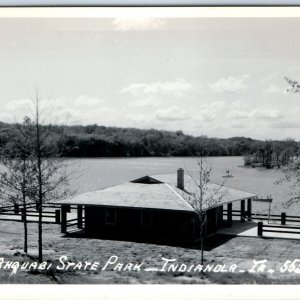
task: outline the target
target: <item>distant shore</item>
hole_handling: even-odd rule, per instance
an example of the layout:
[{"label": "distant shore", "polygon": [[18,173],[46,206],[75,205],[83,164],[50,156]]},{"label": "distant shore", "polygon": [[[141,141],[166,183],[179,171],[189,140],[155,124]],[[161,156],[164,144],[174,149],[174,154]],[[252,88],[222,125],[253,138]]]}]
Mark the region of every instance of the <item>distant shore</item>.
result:
[{"label": "distant shore", "polygon": [[[291,139],[279,141],[263,141],[241,136],[237,137],[224,138],[208,137],[199,132],[199,136],[185,134],[182,130],[172,131],[153,129],[123,128],[119,127],[107,127],[94,124],[85,126],[81,125],[72,126],[60,125],[51,125],[51,130],[53,137],[57,142],[63,157],[84,158],[135,157],[184,157],[201,155],[210,156],[239,156],[248,154],[252,155],[258,153],[264,156],[263,152],[269,153],[270,148],[276,155],[288,151],[295,154],[294,148],[298,148],[298,142]],[[0,144],[5,144],[8,140],[9,132],[16,125],[0,122]]]}]

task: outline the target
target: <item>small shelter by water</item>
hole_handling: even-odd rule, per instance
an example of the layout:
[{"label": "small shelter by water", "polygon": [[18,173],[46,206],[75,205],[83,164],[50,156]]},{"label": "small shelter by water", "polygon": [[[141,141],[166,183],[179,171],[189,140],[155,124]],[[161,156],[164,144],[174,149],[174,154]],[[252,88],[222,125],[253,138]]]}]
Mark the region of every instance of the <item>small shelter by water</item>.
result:
[{"label": "small shelter by water", "polygon": [[[71,206],[77,208],[78,214],[78,222],[84,230],[87,236],[95,236],[107,239],[115,239],[165,243],[174,242],[192,242],[200,238],[200,225],[193,204],[194,194],[197,190],[197,185],[194,179],[188,175],[184,176],[184,169],[178,169],[177,174],[154,175],[142,177],[132,181],[75,196],[58,203],[62,206],[62,232],[67,233],[67,214]],[[232,202],[241,201],[241,215],[251,216],[251,201],[257,195],[227,187],[209,183],[204,194],[203,198],[214,197],[218,200],[208,205],[204,203],[203,210],[207,211],[206,235],[213,234],[222,226],[231,226],[232,218]],[[227,219],[225,223],[223,216],[223,206],[227,206]],[[247,200],[247,212],[245,208],[245,200]],[[81,224],[84,214],[84,226]]]}]

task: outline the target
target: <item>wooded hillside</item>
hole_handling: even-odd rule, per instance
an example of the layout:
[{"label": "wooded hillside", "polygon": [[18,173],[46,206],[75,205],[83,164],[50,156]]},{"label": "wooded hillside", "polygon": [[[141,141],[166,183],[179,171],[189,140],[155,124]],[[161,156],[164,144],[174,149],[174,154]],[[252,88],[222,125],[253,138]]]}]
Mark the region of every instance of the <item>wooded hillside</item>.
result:
[{"label": "wooded hillside", "polygon": [[[131,128],[108,127],[95,125],[90,125],[86,126],[52,126],[53,131],[59,136],[63,136],[61,148],[64,157],[136,157],[159,156],[189,156],[196,155],[200,150],[204,150],[208,156],[220,156],[255,155],[258,161],[260,159],[258,153],[263,157],[265,152],[277,153],[279,158],[281,152],[286,152],[288,144],[289,155],[295,155],[298,151],[298,143],[292,140],[286,141],[261,141],[243,137],[234,137],[226,139],[214,138],[210,138],[206,136],[201,136],[197,137],[185,134],[181,131],[172,132],[152,129],[146,130]],[[13,125],[4,123],[0,123],[0,144],[6,144],[8,137],[8,133]],[[268,157],[268,153],[264,156]]]}]

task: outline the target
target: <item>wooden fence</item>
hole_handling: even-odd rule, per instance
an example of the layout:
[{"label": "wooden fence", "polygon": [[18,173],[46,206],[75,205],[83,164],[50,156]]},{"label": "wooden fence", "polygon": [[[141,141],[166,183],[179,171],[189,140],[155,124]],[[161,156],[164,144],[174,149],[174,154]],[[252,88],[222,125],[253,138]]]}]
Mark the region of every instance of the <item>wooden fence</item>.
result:
[{"label": "wooden fence", "polygon": [[257,234],[259,237],[263,237],[263,233],[266,232],[276,233],[295,234],[300,234],[300,227],[298,226],[289,226],[287,225],[283,226],[277,225],[263,224],[263,222],[258,222],[257,230]]},{"label": "wooden fence", "polygon": [[[300,226],[292,225],[294,223],[300,223],[300,216],[288,215],[284,212],[280,214],[262,214],[257,213],[255,214],[251,214],[250,220],[260,220],[257,224],[257,236],[263,237],[263,233],[267,233],[288,234],[300,234]],[[247,211],[242,215],[240,210],[232,210],[232,217],[237,217],[242,220],[242,219],[246,220],[249,216]],[[276,224],[265,224],[261,221],[268,221],[278,223]],[[223,215],[227,216],[227,210],[223,210]],[[287,223],[292,223],[291,225],[287,225]]]},{"label": "wooden fence", "polygon": [[[61,210],[61,232],[66,234],[67,232],[68,234],[68,228],[76,226],[79,229],[81,229],[85,227],[85,218],[83,215],[83,206],[79,205],[75,206],[69,205],[62,205]],[[67,213],[71,212],[71,209],[75,209],[77,210],[77,214],[76,218],[70,219],[67,218]]]},{"label": "wooden fence", "polygon": [[[250,218],[254,220],[267,221],[280,222],[281,225],[286,225],[287,222],[294,223],[300,223],[300,216],[290,215],[286,215],[286,213],[284,212],[280,214],[269,214],[271,215],[266,214],[252,213]],[[247,211],[246,210],[243,216],[241,216],[241,211],[239,210],[232,210],[232,216],[247,219],[248,215]],[[227,210],[223,210],[223,215],[227,217]]]},{"label": "wooden fence", "polygon": [[[38,223],[38,216],[39,216],[36,204],[32,204],[26,205],[26,211],[23,205],[14,204],[16,205],[4,206],[0,207],[0,221],[10,221],[23,222],[25,218],[28,223]],[[52,204],[43,204],[42,215],[42,222],[50,224],[61,224],[60,210],[60,206]]]},{"label": "wooden fence", "polygon": [[80,229],[84,227],[85,223],[85,217],[83,217],[80,219],[76,218],[72,219],[66,221],[66,227],[70,227],[75,226],[78,228],[80,228]]}]

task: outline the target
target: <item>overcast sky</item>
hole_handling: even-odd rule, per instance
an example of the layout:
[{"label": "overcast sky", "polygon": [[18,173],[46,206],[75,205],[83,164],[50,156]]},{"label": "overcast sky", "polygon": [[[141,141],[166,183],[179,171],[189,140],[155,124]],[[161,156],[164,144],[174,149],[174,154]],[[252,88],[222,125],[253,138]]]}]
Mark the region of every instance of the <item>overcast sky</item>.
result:
[{"label": "overcast sky", "polygon": [[154,18],[126,19],[119,18],[85,19],[7,19],[0,19],[0,103],[1,107],[0,121],[7,122],[19,121],[25,114],[29,114],[29,98],[34,96],[36,85],[53,112],[48,121],[66,124],[96,124],[110,126],[180,130],[188,134],[221,137],[244,136],[262,139],[281,139],[289,137],[300,139],[300,94],[286,93],[287,83],[284,76],[300,80],[300,18],[172,18],[158,19]]}]

